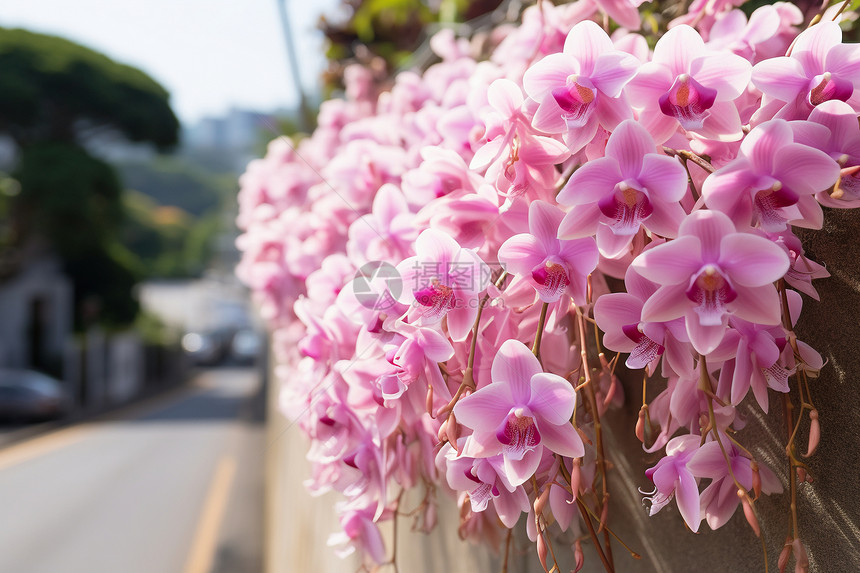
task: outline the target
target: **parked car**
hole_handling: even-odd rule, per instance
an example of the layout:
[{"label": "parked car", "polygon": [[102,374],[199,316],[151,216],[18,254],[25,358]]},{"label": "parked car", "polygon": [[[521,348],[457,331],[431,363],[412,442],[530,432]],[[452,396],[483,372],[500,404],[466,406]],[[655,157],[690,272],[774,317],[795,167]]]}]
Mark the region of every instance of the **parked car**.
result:
[{"label": "parked car", "polygon": [[49,420],[62,416],[65,411],[66,399],[62,383],[44,374],[30,370],[18,369],[0,369],[0,421],[24,422]]},{"label": "parked car", "polygon": [[263,343],[262,337],[258,331],[248,328],[238,330],[233,337],[231,345],[231,355],[234,360],[240,363],[245,364],[253,363],[258,359],[262,349]]}]

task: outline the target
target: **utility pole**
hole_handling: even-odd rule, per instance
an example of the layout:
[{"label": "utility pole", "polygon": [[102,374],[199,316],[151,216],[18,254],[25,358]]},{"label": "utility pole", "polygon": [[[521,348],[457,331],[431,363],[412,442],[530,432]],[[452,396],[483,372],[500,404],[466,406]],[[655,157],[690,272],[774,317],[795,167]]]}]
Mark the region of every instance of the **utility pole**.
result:
[{"label": "utility pole", "polygon": [[299,98],[299,125],[302,131],[309,133],[312,125],[311,111],[308,105],[307,97],[304,90],[301,80],[299,65],[295,44],[293,38],[292,31],[287,4],[287,0],[275,0],[278,7],[280,16],[290,70],[295,90]]}]

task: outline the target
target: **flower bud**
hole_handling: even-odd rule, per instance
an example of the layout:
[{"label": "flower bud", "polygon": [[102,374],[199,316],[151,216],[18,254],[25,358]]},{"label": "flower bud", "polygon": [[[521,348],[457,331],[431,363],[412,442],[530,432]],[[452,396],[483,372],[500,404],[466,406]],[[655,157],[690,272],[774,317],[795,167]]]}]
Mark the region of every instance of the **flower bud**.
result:
[{"label": "flower bud", "polygon": [[808,447],[807,453],[802,456],[805,457],[810,457],[816,450],[820,440],[820,425],[818,419],[818,413],[816,409],[812,409],[809,415],[811,420],[810,425]]},{"label": "flower bud", "polygon": [[536,541],[536,545],[539,559],[545,573],[549,573],[547,565],[547,561],[548,547],[545,540],[545,533],[539,533]]},{"label": "flower bud", "polygon": [[578,498],[581,481],[581,458],[573,459],[571,474],[571,488],[573,495],[574,500]]},{"label": "flower bud", "polygon": [[779,556],[778,563],[778,569],[780,573],[784,573],[790,556],[792,551],[792,538],[789,534],[786,539],[784,546]]},{"label": "flower bud", "polygon": [[635,428],[635,434],[637,438],[641,443],[645,444],[645,414],[648,406],[643,404],[639,411],[638,415],[638,419]]},{"label": "flower bud", "polygon": [[427,391],[425,404],[426,410],[432,419],[436,419],[433,413],[433,388],[432,384],[428,384],[428,389]]},{"label": "flower bud", "polygon": [[445,420],[439,428],[439,430],[436,434],[436,436],[439,440],[439,444],[443,444],[448,441],[448,420]]},{"label": "flower bud", "polygon": [[535,515],[538,516],[542,515],[544,509],[549,499],[551,485],[545,488],[536,498],[533,506],[534,508]]},{"label": "flower bud", "polygon": [[738,489],[737,494],[741,501],[742,502],[744,514],[749,524],[758,538],[761,534],[759,523],[748,494],[742,489]]},{"label": "flower bud", "polygon": [[809,563],[807,554],[805,548],[799,538],[796,538],[792,543],[792,549],[795,560],[795,573],[808,573],[809,569]]},{"label": "flower bud", "polygon": [[446,422],[446,433],[447,439],[455,448],[459,454],[461,453],[458,441],[461,431],[460,425],[457,422],[453,412],[452,411]]},{"label": "flower bud", "polygon": [[604,494],[604,499],[599,522],[598,533],[602,532],[606,526],[608,518],[609,502],[609,496],[608,492]]},{"label": "flower bud", "polygon": [[584,555],[582,547],[580,540],[576,540],[574,546],[574,551],[576,567],[572,573],[577,573],[581,570],[584,565]]},{"label": "flower bud", "polygon": [[796,470],[798,482],[805,482],[807,477],[807,473],[804,467],[797,467]]},{"label": "flower bud", "polygon": [[758,463],[753,459],[750,464],[750,467],[752,471],[752,487],[755,494],[755,501],[761,496],[762,484]]}]

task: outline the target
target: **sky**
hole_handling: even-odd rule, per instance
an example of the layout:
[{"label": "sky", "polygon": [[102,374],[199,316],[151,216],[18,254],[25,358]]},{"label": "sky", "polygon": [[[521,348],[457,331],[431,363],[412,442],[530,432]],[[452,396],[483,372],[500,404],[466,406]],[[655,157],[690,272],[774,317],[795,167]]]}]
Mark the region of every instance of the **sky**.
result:
[{"label": "sky", "polygon": [[[276,0],[0,0],[0,27],[17,27],[64,37],[106,54],[114,60],[140,68],[164,86],[171,94],[171,103],[181,121],[189,125],[202,117],[222,114],[231,107],[261,111],[297,105],[298,97],[292,83]],[[312,91],[325,64],[322,49],[322,35],[315,27],[321,11],[333,12],[339,0],[287,0],[304,84]]]}]

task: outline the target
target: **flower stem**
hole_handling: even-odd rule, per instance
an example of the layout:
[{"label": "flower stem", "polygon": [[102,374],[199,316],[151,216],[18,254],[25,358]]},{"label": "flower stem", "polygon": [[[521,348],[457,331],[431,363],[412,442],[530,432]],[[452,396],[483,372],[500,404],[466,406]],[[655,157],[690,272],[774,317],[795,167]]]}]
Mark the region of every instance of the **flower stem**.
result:
[{"label": "flower stem", "polygon": [[577,497],[576,501],[583,519],[584,520],[589,531],[589,533],[603,565],[607,573],[614,573],[614,569],[603,551],[587,511],[585,504]]},{"label": "flower stem", "polygon": [[532,352],[539,361],[541,360],[540,350],[546,319],[549,303],[544,302],[541,309],[537,331],[533,345]]}]

